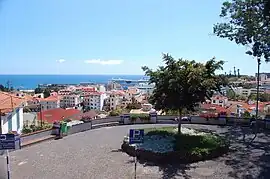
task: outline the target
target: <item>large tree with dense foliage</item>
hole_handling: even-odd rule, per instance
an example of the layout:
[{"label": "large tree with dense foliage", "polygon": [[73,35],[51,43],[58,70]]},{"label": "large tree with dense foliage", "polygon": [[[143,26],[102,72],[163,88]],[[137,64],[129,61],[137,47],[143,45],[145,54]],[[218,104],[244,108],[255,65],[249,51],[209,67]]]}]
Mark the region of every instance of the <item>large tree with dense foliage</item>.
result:
[{"label": "large tree with dense foliage", "polygon": [[214,27],[214,32],[217,36],[222,38],[226,38],[236,43],[244,46],[249,47],[247,54],[251,55],[257,59],[260,64],[263,57],[265,61],[270,61],[270,25],[267,13],[267,9],[268,3],[266,0],[233,0],[224,2],[221,11],[220,17],[224,19],[224,22],[215,24]]},{"label": "large tree with dense foliage", "polygon": [[[257,68],[258,74],[260,73],[260,65],[262,60],[269,62],[270,60],[270,26],[269,19],[270,21],[269,12],[269,0],[232,0],[224,2],[222,7],[220,16],[224,21],[220,23],[214,25],[214,32],[218,37],[225,38],[235,42],[237,44],[245,46],[250,49],[246,52],[249,56],[250,55],[256,59],[258,64]],[[256,96],[257,100],[256,107],[256,119],[258,119],[258,110],[259,88],[259,75],[257,76],[257,92]],[[257,132],[252,140],[252,141],[256,138]]]},{"label": "large tree with dense foliage", "polygon": [[[150,83],[155,83],[155,88],[149,100],[154,106],[158,110],[168,111],[171,110],[178,110],[180,119],[182,118],[182,113],[184,109],[192,111],[200,102],[204,102],[207,98],[209,98],[213,95],[214,91],[220,91],[220,87],[223,85],[227,85],[227,81],[225,75],[217,75],[214,73],[218,70],[221,70],[224,63],[223,61],[216,61],[215,58],[208,61],[204,64],[186,60],[180,59],[176,60],[171,56],[167,54],[163,54],[163,58],[165,65],[160,67],[156,70],[152,70],[145,66],[142,68],[146,75],[150,77]],[[178,131],[181,132],[181,120],[179,120]]]}]

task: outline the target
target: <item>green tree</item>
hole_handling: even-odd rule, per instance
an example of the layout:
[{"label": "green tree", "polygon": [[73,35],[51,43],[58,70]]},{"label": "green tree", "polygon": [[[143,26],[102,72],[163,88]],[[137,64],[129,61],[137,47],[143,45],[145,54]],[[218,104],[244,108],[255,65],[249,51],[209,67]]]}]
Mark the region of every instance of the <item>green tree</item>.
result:
[{"label": "green tree", "polygon": [[224,22],[215,24],[213,29],[214,33],[219,37],[228,39],[240,45],[245,46],[250,48],[246,53],[256,58],[259,65],[261,62],[261,58],[265,58],[265,61],[269,61],[270,55],[270,24],[266,18],[264,18],[265,7],[266,3],[262,0],[233,0],[229,1],[225,1],[222,7],[220,17],[226,21]]},{"label": "green tree", "polygon": [[250,118],[251,116],[249,112],[247,111],[245,111],[242,116],[242,117],[246,118]]},{"label": "green tree", "polygon": [[44,89],[43,91],[41,88],[36,88],[35,90],[35,94],[43,93]]},{"label": "green tree", "polygon": [[[167,54],[163,54],[163,59],[165,63],[165,66],[160,66],[156,71],[152,70],[145,66],[142,68],[145,73],[145,75],[150,77],[150,83],[155,84],[155,88],[152,95],[150,96],[149,101],[154,105],[155,109],[164,111],[177,110],[179,114],[179,118],[182,119],[183,110],[193,111],[196,106],[201,102],[203,102],[208,98],[212,96],[214,91],[220,91],[221,85],[226,85],[228,81],[226,79],[223,75],[215,75],[216,70],[221,70],[224,63],[223,61],[215,61],[214,58],[206,62],[206,64],[198,63],[194,61],[190,61],[181,59],[176,60],[171,56]],[[181,120],[179,120],[178,127],[178,132],[181,133]]]},{"label": "green tree", "polygon": [[226,96],[230,99],[236,100],[234,99],[236,99],[236,95],[234,91],[232,89],[228,89],[226,92]]},{"label": "green tree", "polygon": [[50,96],[51,91],[49,89],[45,89],[43,93],[44,94],[44,98],[46,98]]},{"label": "green tree", "polygon": [[[270,94],[266,93],[260,93],[259,96],[259,101],[264,102],[269,102],[270,100]],[[254,100],[255,102],[256,98],[256,95],[254,94],[250,95],[249,98],[250,100]]]},{"label": "green tree", "polygon": [[11,91],[6,87],[4,85],[0,84],[0,91],[7,92]]}]

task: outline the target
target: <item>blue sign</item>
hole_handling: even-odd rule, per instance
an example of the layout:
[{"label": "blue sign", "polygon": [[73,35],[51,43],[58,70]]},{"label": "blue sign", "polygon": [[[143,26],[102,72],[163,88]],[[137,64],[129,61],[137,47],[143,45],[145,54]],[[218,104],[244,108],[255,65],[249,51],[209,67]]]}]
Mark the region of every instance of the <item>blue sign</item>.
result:
[{"label": "blue sign", "polygon": [[20,143],[21,145],[20,137],[19,135],[11,134],[0,134],[0,150],[5,150],[16,149],[20,149]]},{"label": "blue sign", "polygon": [[142,143],[143,143],[144,137],[144,130],[142,129],[130,129],[129,134],[129,144]]}]

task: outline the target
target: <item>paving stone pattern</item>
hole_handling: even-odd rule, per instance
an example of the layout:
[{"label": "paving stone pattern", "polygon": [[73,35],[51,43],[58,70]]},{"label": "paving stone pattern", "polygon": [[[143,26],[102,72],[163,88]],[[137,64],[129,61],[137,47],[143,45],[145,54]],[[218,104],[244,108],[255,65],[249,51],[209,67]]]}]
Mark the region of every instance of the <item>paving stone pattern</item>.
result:
[{"label": "paving stone pattern", "polygon": [[[134,160],[126,154],[119,151],[123,138],[128,132],[130,128],[150,127],[154,125],[135,125],[133,126],[126,126],[106,127],[75,134],[66,137],[60,140],[47,141],[40,144],[34,145],[11,153],[11,178],[14,179],[75,179],[130,179],[134,178]],[[270,141],[268,134],[260,133],[257,140],[248,149],[242,141],[243,131],[241,128],[209,126],[197,125],[183,125],[183,127],[189,127],[204,130],[209,130],[226,135],[232,140],[232,152],[225,156],[209,161],[200,162],[189,165],[167,166],[159,166],[149,163],[139,163],[137,171],[137,179],[171,179],[175,178],[184,179],[231,179],[235,178],[244,179],[257,179],[270,178],[269,165],[270,165],[269,148]],[[6,161],[2,155],[0,158],[0,179],[4,179],[6,174],[5,167]],[[249,139],[252,135],[247,134],[245,139]],[[165,126],[156,124],[155,126]],[[250,132],[248,129],[244,132]]]}]

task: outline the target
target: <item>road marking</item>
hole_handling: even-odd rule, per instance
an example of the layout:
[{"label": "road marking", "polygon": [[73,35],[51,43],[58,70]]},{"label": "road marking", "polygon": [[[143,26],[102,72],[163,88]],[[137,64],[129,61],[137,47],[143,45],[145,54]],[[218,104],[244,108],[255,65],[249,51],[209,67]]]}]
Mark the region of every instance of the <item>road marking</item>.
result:
[{"label": "road marking", "polygon": [[27,163],[27,161],[23,161],[23,162],[18,163],[18,166],[20,166]]},{"label": "road marking", "polygon": [[113,127],[105,127],[105,129],[111,129]]}]

